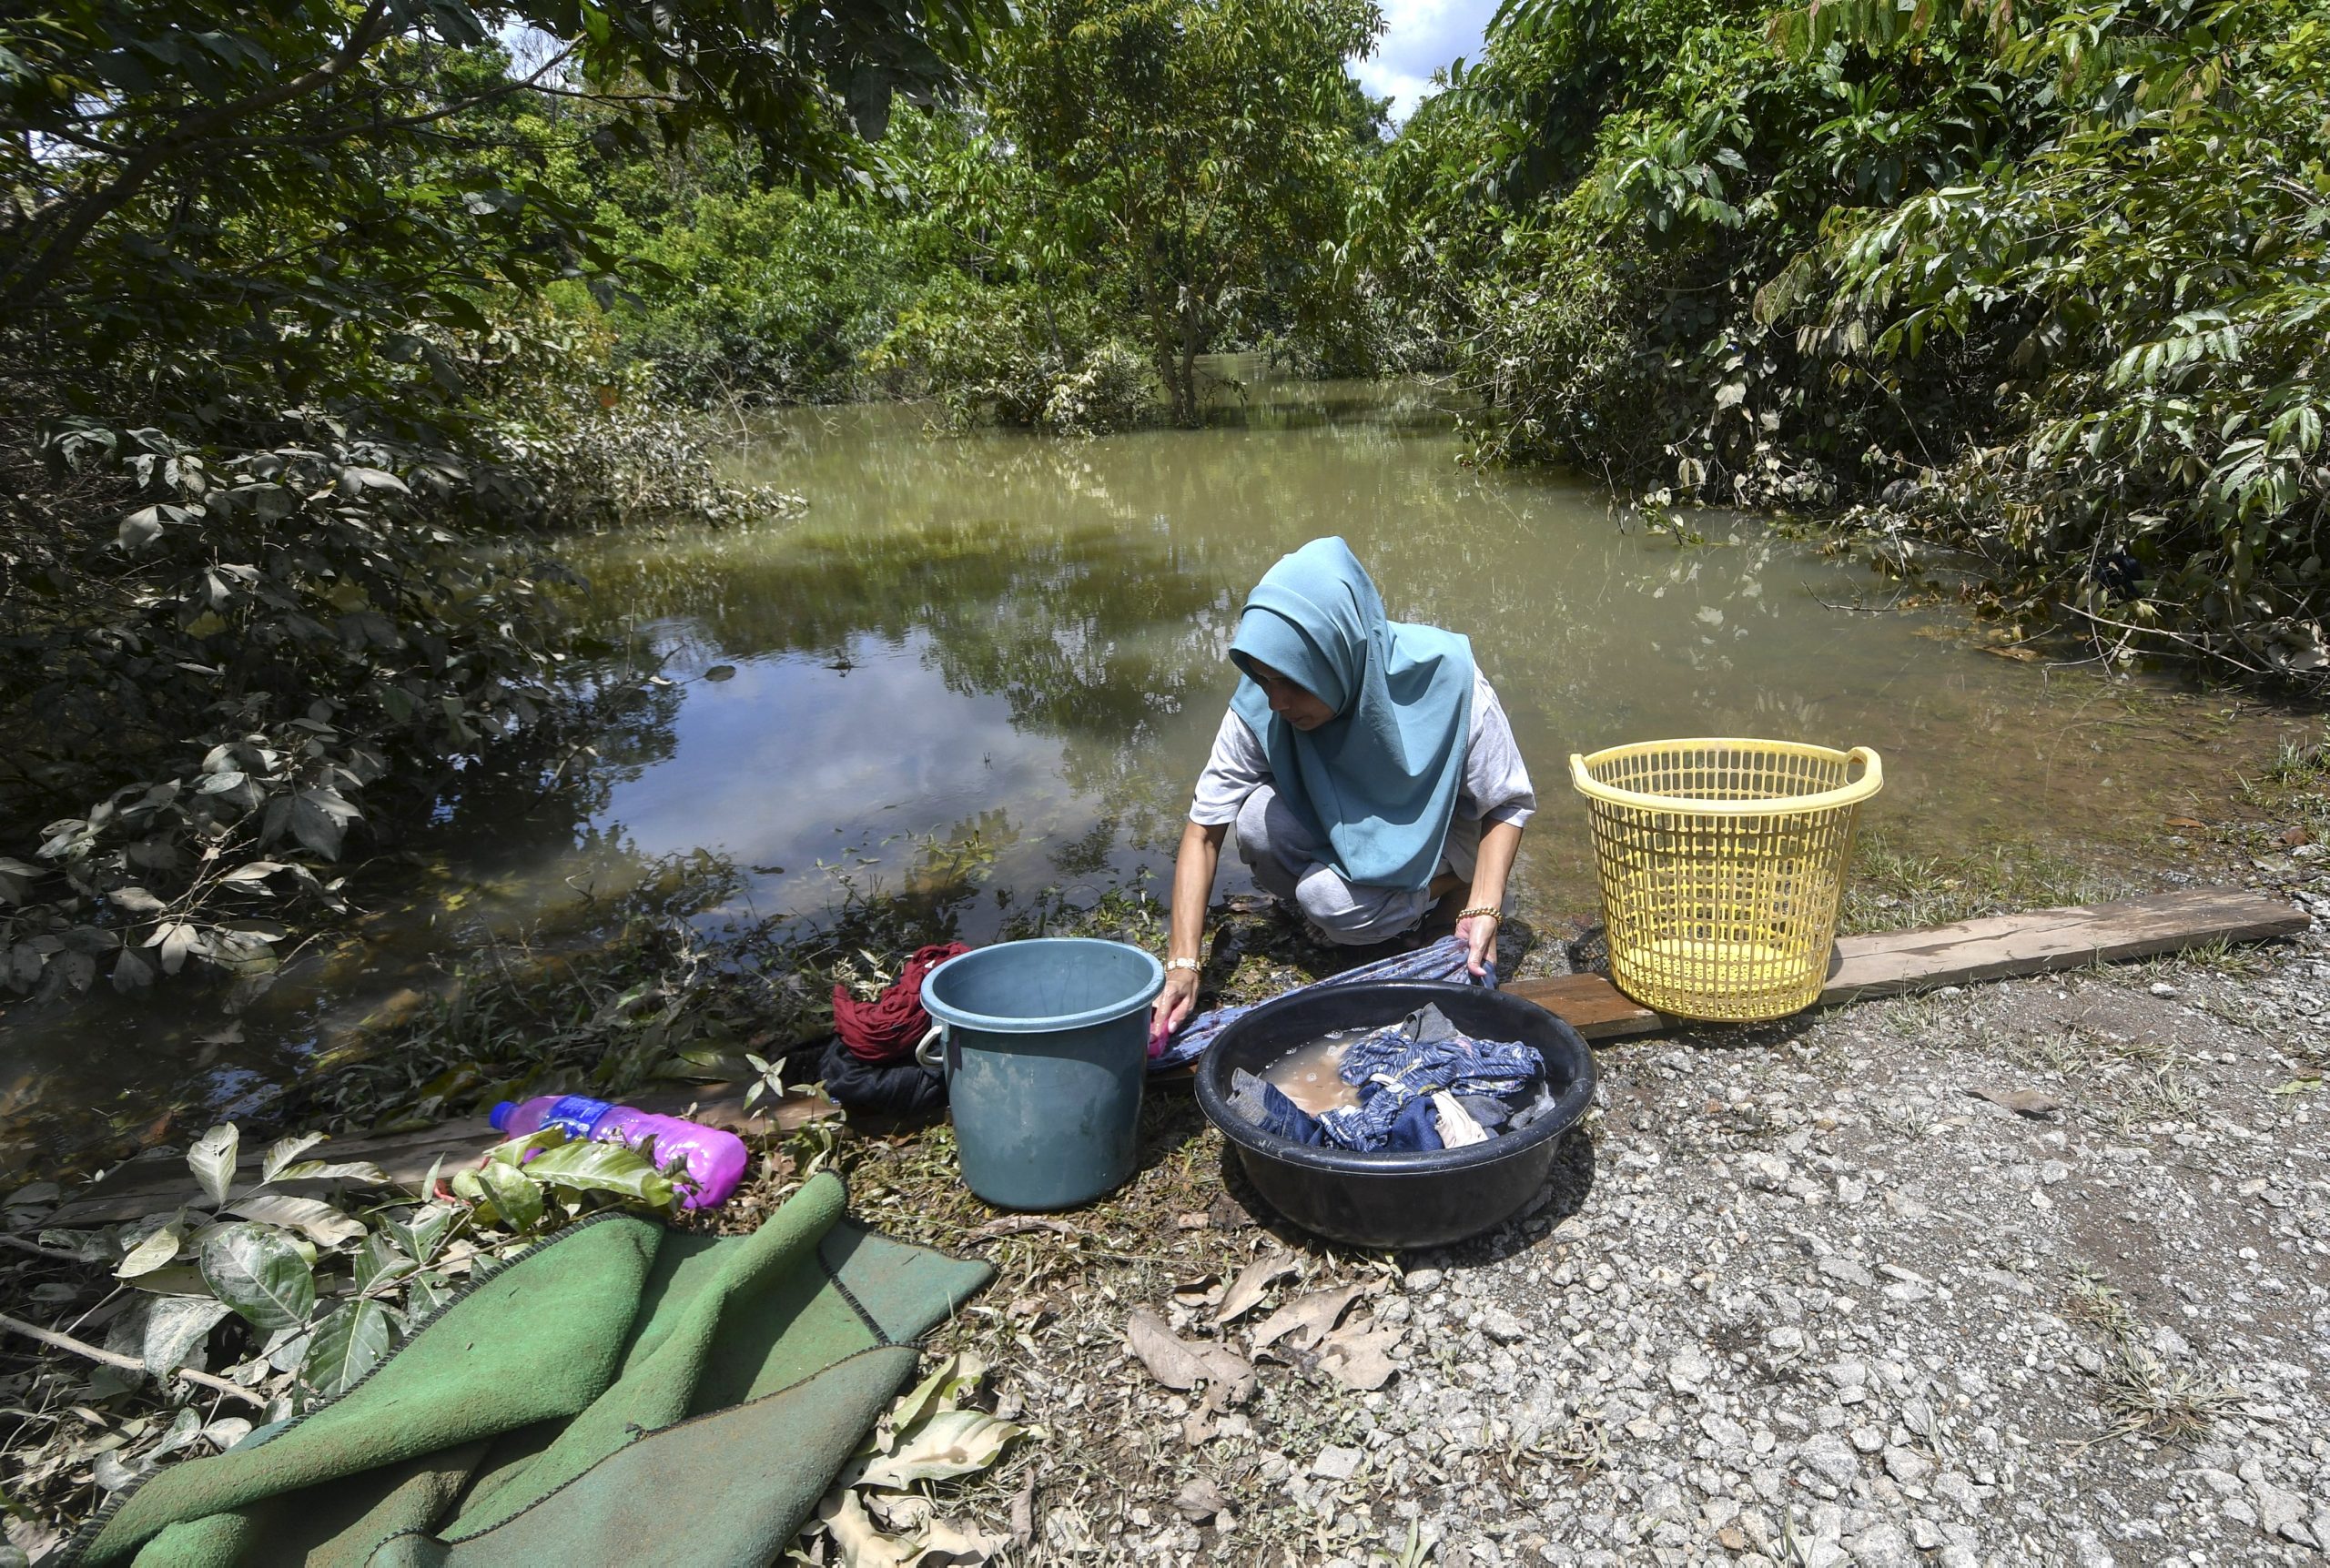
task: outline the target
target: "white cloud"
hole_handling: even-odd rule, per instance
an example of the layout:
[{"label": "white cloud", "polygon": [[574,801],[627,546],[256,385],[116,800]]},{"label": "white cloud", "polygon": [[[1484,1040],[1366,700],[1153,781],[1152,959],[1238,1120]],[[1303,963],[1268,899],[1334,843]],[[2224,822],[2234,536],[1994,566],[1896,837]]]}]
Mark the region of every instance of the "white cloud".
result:
[{"label": "white cloud", "polygon": [[1384,0],[1385,30],[1373,56],[1352,64],[1353,76],[1372,94],[1394,97],[1393,120],[1403,120],[1430,88],[1431,76],[1460,56],[1472,60],[1479,56],[1484,29],[1497,9],[1498,0]]}]

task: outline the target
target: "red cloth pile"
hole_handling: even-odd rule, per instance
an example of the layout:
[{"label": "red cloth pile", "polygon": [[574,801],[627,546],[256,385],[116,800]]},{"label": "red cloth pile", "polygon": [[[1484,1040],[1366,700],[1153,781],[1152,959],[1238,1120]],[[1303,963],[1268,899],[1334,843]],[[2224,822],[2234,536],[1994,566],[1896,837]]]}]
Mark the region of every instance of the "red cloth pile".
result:
[{"label": "red cloth pile", "polygon": [[922,946],[914,953],[898,977],[873,1002],[860,1002],[851,996],[846,986],[836,984],[832,999],[836,1030],[849,1054],[868,1064],[884,1065],[900,1060],[912,1051],[930,1025],[921,1000],[922,985],[928,973],[941,964],[969,950],[967,945],[954,943]]}]

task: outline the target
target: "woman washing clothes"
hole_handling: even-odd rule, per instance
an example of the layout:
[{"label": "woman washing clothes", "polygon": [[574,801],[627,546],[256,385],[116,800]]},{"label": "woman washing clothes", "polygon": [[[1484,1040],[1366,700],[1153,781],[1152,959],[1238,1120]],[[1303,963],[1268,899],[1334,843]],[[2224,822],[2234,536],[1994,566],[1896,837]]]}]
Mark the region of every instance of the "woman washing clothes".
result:
[{"label": "woman washing clothes", "polygon": [[1438,899],[1469,887],[1456,926],[1476,976],[1493,955],[1508,876],[1535,795],[1505,714],[1461,634],[1387,620],[1377,588],[1342,538],[1316,540],[1277,562],[1251,593],[1229,652],[1242,675],[1198,784],[1176,857],[1165,986],[1154,1005],[1152,1033],[1170,1034],[1191,1011],[1198,993],[1205,920],[1225,833],[1235,824],[1239,853],[1264,891],[1298,910],[1321,940],[1352,946],[1377,944],[1416,931]]}]

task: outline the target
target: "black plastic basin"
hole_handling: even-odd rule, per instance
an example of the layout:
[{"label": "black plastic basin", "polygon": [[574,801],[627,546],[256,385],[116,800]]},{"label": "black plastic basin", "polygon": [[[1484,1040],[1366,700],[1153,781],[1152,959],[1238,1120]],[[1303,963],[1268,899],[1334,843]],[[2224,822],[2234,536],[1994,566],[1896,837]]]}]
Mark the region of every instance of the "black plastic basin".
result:
[{"label": "black plastic basin", "polygon": [[[1291,1222],[1331,1239],[1370,1248],[1421,1248],[1452,1242],[1490,1229],[1525,1207],[1545,1184],[1563,1134],[1579,1120],[1591,1102],[1597,1074],[1589,1049],[1574,1028],[1534,1003],[1470,986],[1431,982],[1357,983],[1289,996],[1259,1007],[1228,1025],[1199,1065],[1194,1089],[1202,1111],[1231,1144],[1258,1194]],[[1333,1030],[1393,1024],[1430,1003],[1469,1036],[1525,1043],[1540,1053],[1557,1102],[1552,1110],[1521,1131],[1456,1149],[1372,1154],[1297,1144],[1262,1131],[1227,1103],[1231,1077],[1241,1067],[1259,1074],[1296,1047]]]}]

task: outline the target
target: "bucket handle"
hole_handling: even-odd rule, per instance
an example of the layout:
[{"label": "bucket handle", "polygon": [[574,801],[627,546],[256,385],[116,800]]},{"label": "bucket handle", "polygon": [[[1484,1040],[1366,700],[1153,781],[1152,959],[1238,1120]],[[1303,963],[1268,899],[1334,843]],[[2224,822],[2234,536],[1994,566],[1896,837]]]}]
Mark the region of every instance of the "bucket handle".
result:
[{"label": "bucket handle", "polygon": [[943,1042],[947,1039],[947,1027],[944,1023],[934,1021],[917,1046],[914,1054],[916,1060],[929,1072],[945,1076]]}]

